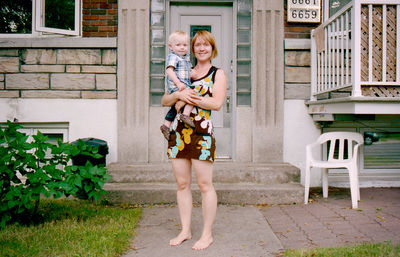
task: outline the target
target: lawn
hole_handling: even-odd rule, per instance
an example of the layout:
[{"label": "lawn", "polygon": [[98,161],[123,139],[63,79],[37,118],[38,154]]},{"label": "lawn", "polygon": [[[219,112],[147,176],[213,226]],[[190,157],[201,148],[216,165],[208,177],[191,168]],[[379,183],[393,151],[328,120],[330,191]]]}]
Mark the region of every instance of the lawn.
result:
[{"label": "lawn", "polygon": [[30,225],[10,224],[4,229],[0,231],[0,256],[118,256],[129,249],[130,241],[134,234],[134,229],[142,214],[142,209],[129,206],[114,206],[98,205],[92,204],[86,201],[76,200],[42,200],[39,209],[40,217],[36,219],[38,224]]},{"label": "lawn", "polygon": [[377,243],[375,244],[365,243],[353,246],[332,248],[303,249],[293,250],[285,250],[286,257],[396,257],[400,256],[400,245],[395,246],[389,242],[384,243]]}]

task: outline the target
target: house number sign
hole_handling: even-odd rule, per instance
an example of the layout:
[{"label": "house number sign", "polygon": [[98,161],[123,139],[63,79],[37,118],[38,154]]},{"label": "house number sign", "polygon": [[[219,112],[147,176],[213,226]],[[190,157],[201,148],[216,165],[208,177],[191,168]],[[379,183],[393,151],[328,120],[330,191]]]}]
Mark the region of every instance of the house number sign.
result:
[{"label": "house number sign", "polygon": [[321,12],[320,4],[320,0],[287,0],[287,14],[288,22],[292,22],[315,23],[319,23],[320,21],[320,10]]}]

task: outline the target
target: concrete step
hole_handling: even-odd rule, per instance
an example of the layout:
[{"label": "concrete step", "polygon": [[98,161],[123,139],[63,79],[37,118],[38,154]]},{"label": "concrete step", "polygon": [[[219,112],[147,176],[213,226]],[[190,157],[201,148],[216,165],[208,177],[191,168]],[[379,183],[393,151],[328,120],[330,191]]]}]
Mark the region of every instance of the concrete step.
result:
[{"label": "concrete step", "polygon": [[[243,183],[214,183],[215,188],[218,196],[218,202],[222,204],[286,204],[299,203],[303,201],[304,193],[304,187],[297,183],[269,184]],[[110,202],[115,203],[144,204],[159,204],[176,203],[176,183],[107,183],[103,188],[109,192],[106,197]],[[196,204],[201,202],[201,197],[199,189],[195,183],[192,187],[193,200]]]},{"label": "concrete step", "polygon": [[[216,183],[247,183],[270,184],[278,184],[294,182],[299,182],[300,174],[300,170],[294,166],[284,163],[264,163],[260,164],[252,163],[244,163],[216,161],[214,164],[213,181]],[[107,166],[109,174],[112,174],[112,179],[108,182],[127,183],[174,183],[175,181],[172,170],[171,163],[167,162],[168,163],[145,164],[125,165],[127,164],[112,163]]]}]

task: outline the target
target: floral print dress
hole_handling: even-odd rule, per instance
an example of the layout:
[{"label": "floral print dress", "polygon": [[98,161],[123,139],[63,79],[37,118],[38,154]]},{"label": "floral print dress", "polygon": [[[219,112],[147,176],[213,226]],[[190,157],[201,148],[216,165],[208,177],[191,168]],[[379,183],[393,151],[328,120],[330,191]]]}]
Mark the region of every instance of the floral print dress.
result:
[{"label": "floral print dress", "polygon": [[[190,114],[190,118],[194,121],[195,127],[193,128],[185,124],[179,119],[180,115],[177,115],[171,126],[172,131],[171,132],[169,141],[167,154],[169,158],[174,158],[195,159],[214,162],[215,156],[215,141],[213,128],[213,124],[211,118],[211,110],[205,110],[195,106]],[[212,96],[212,92],[215,75],[217,68],[212,66],[205,76],[197,80],[192,81],[192,86],[198,95],[206,97]]]}]

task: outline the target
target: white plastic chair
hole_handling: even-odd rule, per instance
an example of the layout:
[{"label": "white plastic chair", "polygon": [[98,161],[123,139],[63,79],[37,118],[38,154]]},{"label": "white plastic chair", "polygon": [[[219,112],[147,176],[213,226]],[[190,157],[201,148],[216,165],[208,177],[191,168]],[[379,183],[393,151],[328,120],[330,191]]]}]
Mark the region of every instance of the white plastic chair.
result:
[{"label": "white plastic chair", "polygon": [[[361,134],[353,132],[330,132],[320,135],[316,142],[313,143],[306,146],[306,162],[305,185],[305,196],[304,203],[308,204],[310,181],[310,172],[312,167],[316,167],[323,168],[322,173],[322,179],[323,197],[328,198],[328,168],[346,168],[349,173],[350,184],[352,204],[352,208],[354,209],[358,208],[358,202],[360,199],[360,195],[358,175],[358,149],[364,142],[363,137]],[[328,156],[327,160],[319,160],[314,158],[312,154],[312,149],[317,146],[321,147],[324,143],[328,143],[330,140],[330,145],[328,151]],[[347,140],[347,156],[345,156],[345,143]],[[339,149],[336,157],[335,155],[335,149]]]}]

